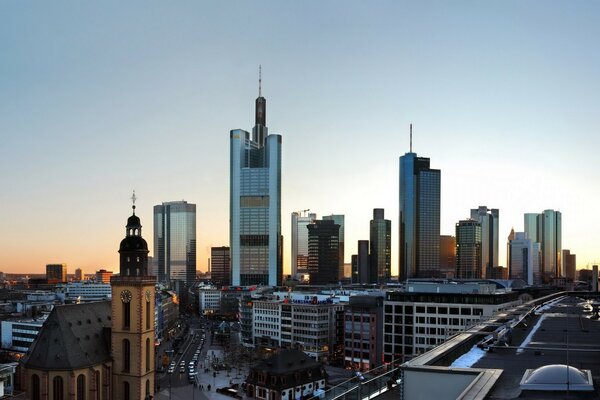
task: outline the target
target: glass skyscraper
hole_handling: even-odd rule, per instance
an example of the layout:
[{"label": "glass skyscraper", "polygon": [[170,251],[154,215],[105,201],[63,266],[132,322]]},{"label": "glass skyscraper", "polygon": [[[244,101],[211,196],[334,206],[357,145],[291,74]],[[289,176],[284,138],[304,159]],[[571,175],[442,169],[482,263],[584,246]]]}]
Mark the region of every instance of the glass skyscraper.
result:
[{"label": "glass skyscraper", "polygon": [[481,251],[482,247],[482,233],[481,224],[477,221],[471,220],[461,220],[456,225],[456,277],[460,279],[482,279],[482,273],[481,268],[482,264],[482,255]]},{"label": "glass skyscraper", "polygon": [[291,273],[292,277],[296,277],[296,275],[301,275],[308,274],[308,225],[313,224],[317,217],[316,213],[311,213],[306,216],[301,216],[301,212],[293,212],[291,216]]},{"label": "glass skyscraper", "polygon": [[440,170],[431,169],[429,158],[418,157],[412,151],[400,157],[399,214],[399,277],[400,281],[415,277],[439,277],[440,237],[440,184],[441,174]]},{"label": "glass skyscraper", "polygon": [[544,210],[541,214],[530,213],[524,214],[524,219],[525,231],[532,242],[538,242],[541,246],[540,272],[544,283],[549,283],[553,277],[560,277],[564,276],[564,272],[562,268],[562,216],[561,212],[553,210]]},{"label": "glass skyscraper", "polygon": [[388,283],[391,279],[391,221],[384,218],[384,209],[373,209],[373,218],[370,222],[370,283]]},{"label": "glass skyscraper", "polygon": [[281,135],[269,134],[266,125],[266,100],[261,94],[259,85],[259,96],[256,100],[255,117],[255,125],[251,133],[240,129],[230,131],[230,245],[231,251],[232,285],[253,285],[258,284],[275,286],[281,284],[283,270],[281,223]]},{"label": "glass skyscraper", "polygon": [[159,282],[168,282],[181,281],[190,286],[194,281],[196,274],[196,205],[183,201],[173,201],[154,206],[154,260],[156,264]]},{"label": "glass skyscraper", "polygon": [[491,276],[493,268],[499,265],[498,259],[499,243],[499,209],[489,209],[485,206],[480,206],[476,209],[471,209],[471,219],[479,222],[481,226],[481,236],[482,240],[481,247],[481,278],[485,279]]},{"label": "glass skyscraper", "polygon": [[339,231],[339,244],[338,251],[339,255],[338,258],[339,262],[338,271],[338,277],[340,280],[344,278],[344,264],[345,240],[344,238],[345,232],[344,228],[345,224],[345,216],[338,214],[331,214],[333,215],[323,216],[322,220],[332,220],[336,224],[340,226]]}]

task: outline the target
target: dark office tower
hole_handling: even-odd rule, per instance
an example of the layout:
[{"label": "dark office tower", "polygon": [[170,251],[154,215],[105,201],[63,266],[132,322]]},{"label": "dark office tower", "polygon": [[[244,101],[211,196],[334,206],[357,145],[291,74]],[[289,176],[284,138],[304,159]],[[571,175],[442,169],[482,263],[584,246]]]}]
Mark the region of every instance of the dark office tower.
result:
[{"label": "dark office tower", "polygon": [[480,206],[476,209],[471,209],[471,219],[480,222],[482,233],[482,264],[481,268],[482,274],[482,278],[489,278],[494,267],[499,265],[498,259],[499,243],[499,209],[489,209],[485,206]]},{"label": "dark office tower", "polygon": [[551,282],[552,278],[564,276],[561,259],[562,253],[562,217],[561,212],[552,210],[545,210],[541,214],[525,214],[524,219],[525,231],[530,239],[541,244],[541,248],[542,256],[540,266],[543,283],[547,283]]},{"label": "dark office tower", "polygon": [[371,258],[370,269],[371,274],[370,279],[370,283],[388,283],[391,279],[391,221],[384,218],[384,209],[373,209],[373,218],[370,222],[370,256]]},{"label": "dark office tower", "polygon": [[333,214],[328,216],[323,216],[323,220],[333,220],[336,225],[337,223],[340,227],[339,234],[339,258],[338,275],[338,279],[341,280],[344,278],[344,258],[345,244],[344,237],[345,215],[340,215]]},{"label": "dark office tower", "polygon": [[283,263],[281,224],[281,135],[269,134],[266,125],[266,100],[262,96],[259,82],[259,96],[256,101],[255,125],[251,133],[240,129],[230,130],[230,237],[232,280],[232,285],[253,285],[258,284],[274,286],[282,283]]},{"label": "dark office tower", "polygon": [[563,256],[562,257],[563,267],[566,277],[572,280],[576,280],[576,255],[571,253],[567,248],[562,251]]},{"label": "dark office tower", "polygon": [[154,256],[157,268],[159,282],[171,282],[180,281],[187,285],[191,285],[195,281],[196,273],[196,205],[182,201],[173,201],[154,206]]},{"label": "dark office tower", "polygon": [[67,264],[46,264],[46,271],[47,279],[48,283],[67,283]]},{"label": "dark office tower", "polygon": [[446,278],[450,279],[455,277],[456,271],[456,239],[454,236],[446,235],[440,235],[440,275],[442,278]]},{"label": "dark office tower", "polygon": [[314,223],[307,226],[309,231],[308,242],[309,253],[308,264],[308,269],[310,276],[310,284],[324,284],[337,283],[339,280],[339,236],[340,226],[332,220],[316,220]]},{"label": "dark office tower", "polygon": [[440,170],[430,169],[430,158],[417,157],[417,154],[412,152],[412,144],[411,151],[400,158],[399,211],[399,280],[403,281],[409,278],[418,277],[438,277],[439,273],[440,239]]},{"label": "dark office tower", "polygon": [[211,247],[211,259],[210,263],[211,267],[211,279],[214,284],[219,287],[231,285],[231,277],[230,254],[230,248],[225,246],[220,247]]},{"label": "dark office tower", "polygon": [[370,263],[369,244],[369,240],[358,240],[358,255],[352,255],[352,284],[363,283],[370,283]]},{"label": "dark office tower", "polygon": [[481,227],[479,222],[472,220],[463,220],[456,224],[456,256],[457,278],[462,279],[481,279]]}]

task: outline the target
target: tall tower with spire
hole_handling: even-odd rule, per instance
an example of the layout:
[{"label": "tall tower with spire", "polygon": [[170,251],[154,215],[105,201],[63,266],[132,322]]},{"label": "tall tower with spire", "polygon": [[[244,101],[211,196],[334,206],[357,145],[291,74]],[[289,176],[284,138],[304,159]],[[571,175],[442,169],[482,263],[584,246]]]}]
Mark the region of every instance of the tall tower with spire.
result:
[{"label": "tall tower with spire", "polygon": [[141,235],[142,227],[139,217],[135,213],[135,191],[132,197],[132,206],[133,212],[127,221],[125,238],[121,241],[119,249],[120,259],[120,271],[118,276],[111,277],[112,297],[112,305],[111,353],[113,357],[113,388],[114,398],[126,400],[150,399],[154,392],[154,332],[155,328],[154,311],[154,298],[156,277],[148,275],[148,245]]},{"label": "tall tower with spire", "polygon": [[255,104],[255,124],[251,133],[240,129],[230,130],[230,223],[231,273],[233,285],[281,285],[283,264],[282,251],[281,218],[281,135],[268,133],[266,122],[266,100],[262,95],[262,68],[259,66],[259,92]]}]

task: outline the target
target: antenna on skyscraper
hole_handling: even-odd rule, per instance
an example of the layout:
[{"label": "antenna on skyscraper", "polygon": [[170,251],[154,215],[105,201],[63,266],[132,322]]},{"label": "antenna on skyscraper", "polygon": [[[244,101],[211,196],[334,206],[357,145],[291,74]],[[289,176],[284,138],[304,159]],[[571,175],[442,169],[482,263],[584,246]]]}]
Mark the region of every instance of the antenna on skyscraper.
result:
[{"label": "antenna on skyscraper", "polygon": [[262,67],[263,66],[259,65],[259,97],[262,97],[262,93],[261,95],[262,89]]},{"label": "antenna on skyscraper", "polygon": [[412,122],[410,125],[410,153],[412,153]]}]

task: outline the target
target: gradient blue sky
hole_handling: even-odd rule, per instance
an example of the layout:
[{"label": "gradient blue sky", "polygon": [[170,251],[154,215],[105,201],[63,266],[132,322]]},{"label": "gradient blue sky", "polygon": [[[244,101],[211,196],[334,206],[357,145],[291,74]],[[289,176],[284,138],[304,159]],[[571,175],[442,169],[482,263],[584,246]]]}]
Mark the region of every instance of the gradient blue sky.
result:
[{"label": "gradient blue sky", "polygon": [[63,262],[91,273],[100,267],[118,269],[118,247],[130,209],[131,190],[136,190],[144,235],[152,248],[152,205],[181,198],[197,204],[198,268],[205,271],[210,245],[228,245],[229,129],[252,127],[258,65],[263,64],[263,92],[267,100],[267,124],[271,132],[283,134],[282,227],[285,238],[284,264],[289,268],[290,212],[309,208],[320,215],[343,212],[346,216],[346,261],[356,250],[356,240],[368,238],[368,225],[374,207],[383,207],[392,222],[393,272],[397,272],[398,157],[408,151],[408,124],[414,123],[414,150],[442,171],[441,234],[454,234],[454,224],[479,205],[500,209],[501,263],[505,265],[505,240],[511,228],[523,230],[523,213],[553,208],[563,212],[563,246],[576,253],[579,268],[600,259],[597,204],[600,197],[600,170],[597,157],[600,146],[600,51],[600,3],[589,1],[458,1],[392,2],[382,1],[225,2],[103,1],[0,1],[0,206],[0,270],[6,272],[42,272],[46,263]]}]

